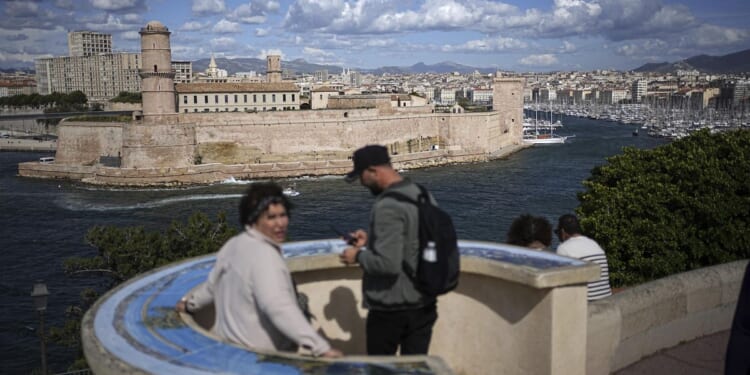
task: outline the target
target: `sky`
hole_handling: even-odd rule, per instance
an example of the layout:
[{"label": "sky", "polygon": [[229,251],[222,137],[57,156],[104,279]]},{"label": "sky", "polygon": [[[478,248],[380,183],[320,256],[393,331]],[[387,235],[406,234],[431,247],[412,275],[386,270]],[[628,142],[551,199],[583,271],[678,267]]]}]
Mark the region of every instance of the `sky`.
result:
[{"label": "sky", "polygon": [[66,32],[85,30],[112,33],[114,50],[124,52],[139,52],[139,29],[152,20],[158,20],[171,30],[172,60],[198,60],[212,56],[231,58],[251,57],[265,59],[267,54],[281,54],[282,62],[301,58],[312,63],[330,64],[353,69],[372,69],[383,66],[408,66],[418,63],[433,64],[446,61],[470,66],[522,72],[535,71],[589,71],[597,69],[631,70],[647,62],[676,61],[701,54],[722,55],[750,48],[750,0],[517,0],[499,1],[477,0],[124,0],[2,0],[0,6],[0,68],[32,67],[36,58],[68,55]]}]

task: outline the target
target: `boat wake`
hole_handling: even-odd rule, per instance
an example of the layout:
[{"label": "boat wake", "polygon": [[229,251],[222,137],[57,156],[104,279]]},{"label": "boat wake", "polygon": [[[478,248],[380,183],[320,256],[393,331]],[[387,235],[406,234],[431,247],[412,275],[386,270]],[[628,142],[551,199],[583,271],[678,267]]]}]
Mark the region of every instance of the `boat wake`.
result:
[{"label": "boat wake", "polygon": [[143,209],[152,209],[166,206],[181,202],[190,201],[216,200],[235,199],[240,198],[242,194],[201,194],[199,195],[193,195],[164,198],[146,202],[140,202],[133,204],[106,204],[90,202],[78,201],[74,199],[61,199],[56,202],[59,207],[72,211],[95,211],[99,212],[110,211],[123,211]]}]

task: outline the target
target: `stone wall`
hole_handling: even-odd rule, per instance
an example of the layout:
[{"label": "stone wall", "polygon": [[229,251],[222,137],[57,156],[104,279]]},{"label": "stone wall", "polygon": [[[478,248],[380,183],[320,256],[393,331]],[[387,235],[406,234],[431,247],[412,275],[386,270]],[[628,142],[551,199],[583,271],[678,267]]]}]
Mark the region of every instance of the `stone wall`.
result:
[{"label": "stone wall", "polygon": [[195,137],[195,131],[192,124],[152,123],[154,124],[134,122],[124,126],[122,140],[122,168],[148,168],[181,167],[190,166],[194,164],[196,142]]},{"label": "stone wall", "polygon": [[747,261],[743,260],[710,267],[703,268],[667,277],[627,289],[610,297],[589,303],[588,310],[587,349],[587,374],[592,375],[612,373],[661,350],[704,336],[730,329]]},{"label": "stone wall", "polygon": [[74,122],[63,120],[58,126],[58,134],[56,158],[56,164],[87,165],[97,164],[101,156],[117,157],[121,155],[122,149],[122,130],[125,125],[124,123]]}]

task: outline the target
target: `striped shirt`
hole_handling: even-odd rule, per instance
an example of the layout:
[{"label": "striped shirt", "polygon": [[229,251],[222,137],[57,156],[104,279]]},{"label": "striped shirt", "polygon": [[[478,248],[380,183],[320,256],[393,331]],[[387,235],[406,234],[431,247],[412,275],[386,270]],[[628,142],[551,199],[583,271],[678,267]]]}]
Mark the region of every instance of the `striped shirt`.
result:
[{"label": "striped shirt", "polygon": [[588,301],[596,300],[610,296],[612,294],[609,279],[609,269],[606,255],[600,246],[593,240],[587,237],[581,235],[577,235],[568,239],[558,246],[557,254],[577,258],[581,260],[596,263],[600,268],[600,275],[599,279],[588,283]]}]

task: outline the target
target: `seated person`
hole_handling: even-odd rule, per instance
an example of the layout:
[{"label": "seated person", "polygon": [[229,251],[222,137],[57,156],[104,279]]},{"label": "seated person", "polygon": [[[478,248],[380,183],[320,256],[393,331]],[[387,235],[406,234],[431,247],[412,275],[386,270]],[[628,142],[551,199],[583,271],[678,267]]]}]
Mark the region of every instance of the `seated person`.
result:
[{"label": "seated person", "polygon": [[506,243],[515,245],[527,247],[540,250],[549,250],[552,240],[552,226],[548,220],[542,217],[535,217],[529,214],[523,214],[513,221],[507,234]]},{"label": "seated person", "polygon": [[254,349],[278,351],[295,351],[299,348],[305,349],[315,356],[340,357],[342,352],[330,347],[329,343],[318,334],[308,321],[299,306],[295,288],[279,246],[286,238],[289,216],[290,203],[283,194],[281,187],[274,183],[252,183],[242,198],[239,207],[240,220],[244,230],[226,242],[217,254],[216,261],[208,277],[207,281],[181,299],[176,306],[177,311],[191,313],[213,302],[217,317],[212,331],[222,339]]},{"label": "seated person", "polygon": [[558,226],[555,232],[561,242],[557,249],[558,254],[580,259],[598,264],[600,267],[600,275],[599,279],[588,283],[588,300],[591,301],[607,297],[612,294],[609,279],[609,273],[607,257],[603,249],[594,240],[587,237],[582,234],[579,222],[576,216],[571,214],[565,214],[560,217],[558,221]]}]

